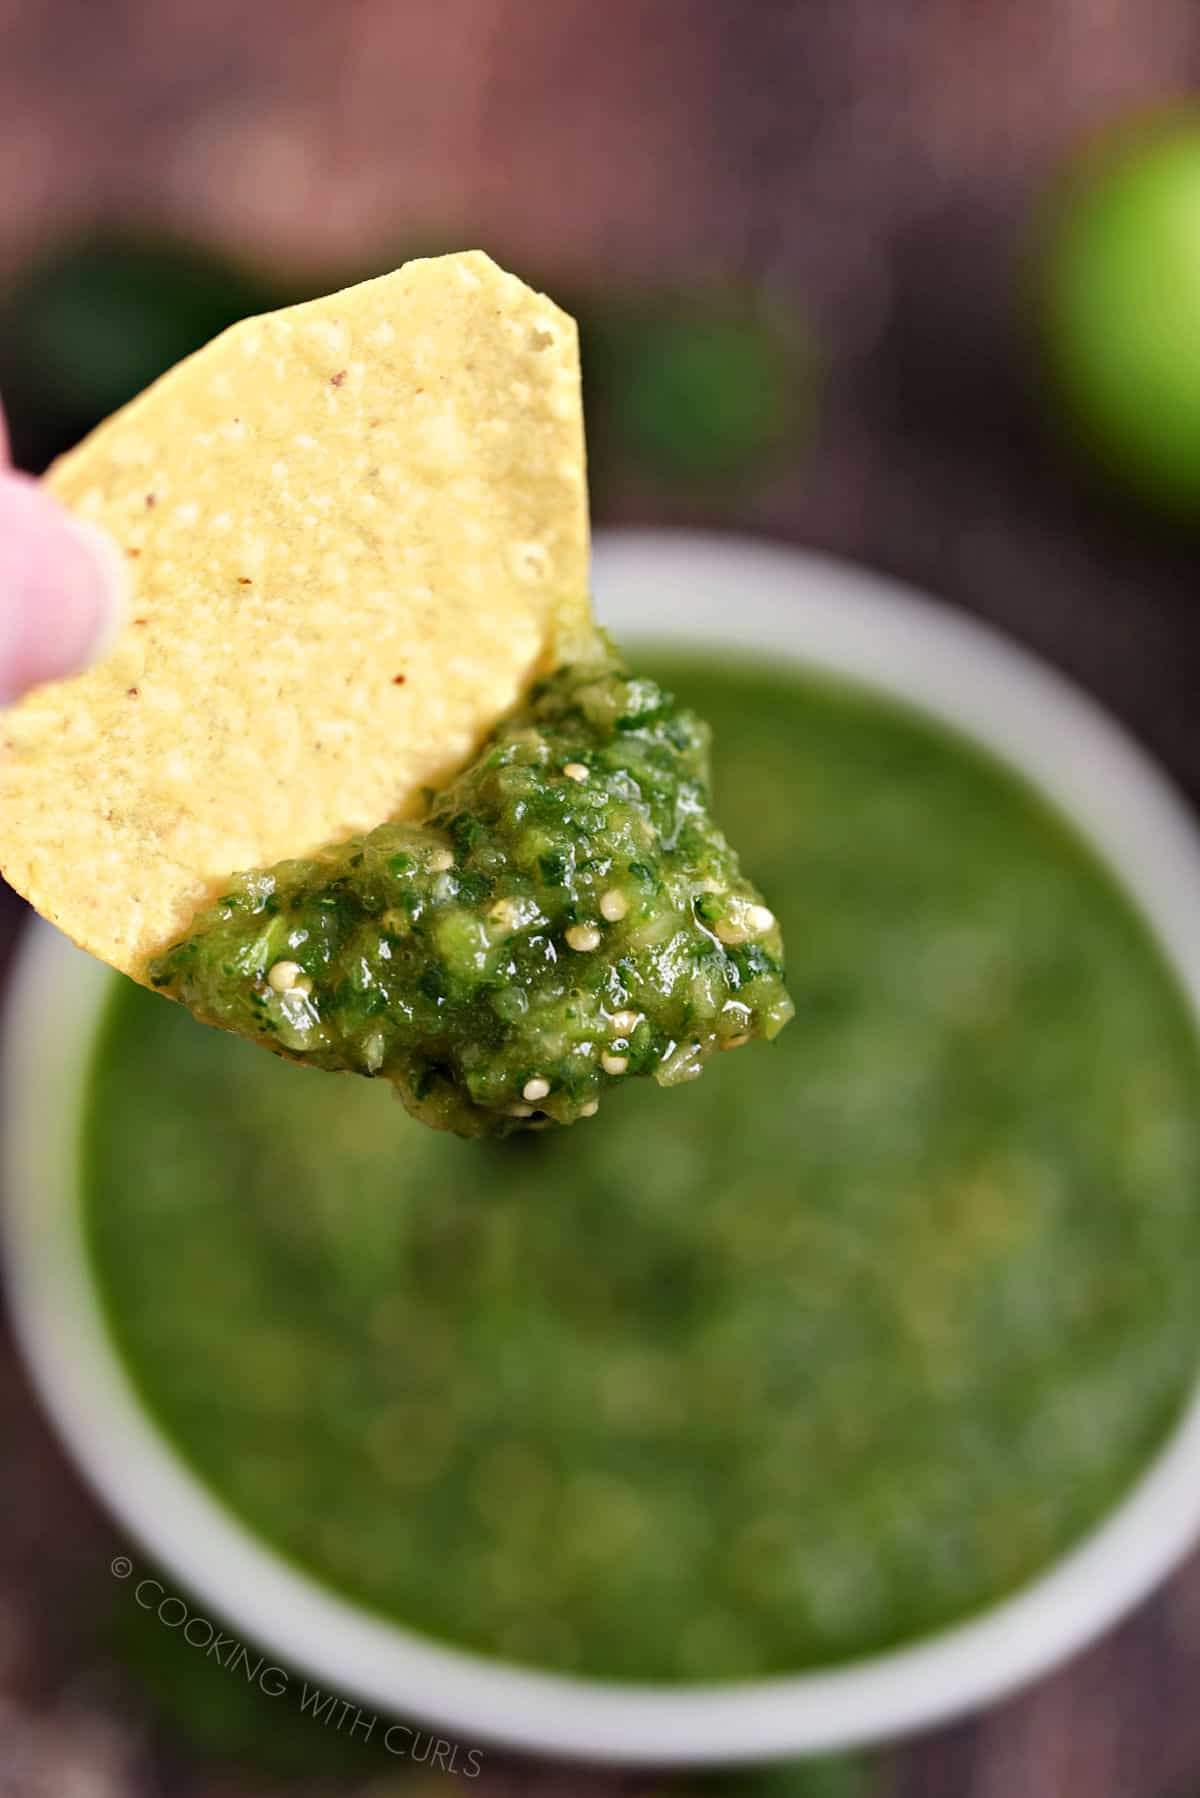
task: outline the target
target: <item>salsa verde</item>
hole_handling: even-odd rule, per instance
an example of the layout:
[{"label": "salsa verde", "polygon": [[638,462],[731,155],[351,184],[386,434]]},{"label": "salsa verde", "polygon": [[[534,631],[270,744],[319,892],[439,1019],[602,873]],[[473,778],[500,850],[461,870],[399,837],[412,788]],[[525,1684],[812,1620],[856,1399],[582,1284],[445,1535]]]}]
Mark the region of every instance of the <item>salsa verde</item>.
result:
[{"label": "salsa verde", "polygon": [[84,1149],[86,1221],[96,1278],[115,1342],[150,1412],[210,1488],[278,1550],[371,1610],[482,1653],[575,1673],[650,1681],[734,1680],[848,1660],[957,1620],[1029,1581],[1122,1497],[1180,1413],[1200,1361],[1200,1054],[1185,1005],[1142,924],[1088,847],[1022,782],[942,729],[869,693],[750,666],[695,662],[658,670],[716,729],[715,806],[781,913],[799,1019],[767,1053],[720,1056],[702,1081],[661,1094],[632,1083],[610,1097],[604,1129],[457,1142],[414,1125],[378,1082],[316,1080],[121,982],[95,1049]]},{"label": "salsa verde", "polygon": [[392,822],[317,855],[241,876],[150,969],[152,985],[183,1001],[197,1016],[319,1068],[391,1079],[408,1109],[427,1123],[469,1136],[591,1116],[614,1081],[645,1074],[667,1087],[698,1077],[709,1054],[777,1034],[790,1017],[777,920],[748,880],[709,811],[709,732],[702,720],[654,682],[631,674],[599,633],[588,654],[539,683],[419,822]]}]

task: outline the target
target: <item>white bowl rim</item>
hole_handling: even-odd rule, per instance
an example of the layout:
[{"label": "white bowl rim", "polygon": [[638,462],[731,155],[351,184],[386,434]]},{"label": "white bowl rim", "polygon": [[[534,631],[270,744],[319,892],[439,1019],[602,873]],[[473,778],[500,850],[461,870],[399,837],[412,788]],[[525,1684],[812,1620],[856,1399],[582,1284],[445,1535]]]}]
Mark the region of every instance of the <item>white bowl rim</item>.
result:
[{"label": "white bowl rim", "polygon": [[[657,1688],[543,1674],[446,1647],[360,1609],[272,1551],[201,1485],[144,1411],[116,1358],[85,1263],[74,1193],[78,1132],[46,1127],[49,1116],[78,1118],[97,1014],[111,976],[40,921],[18,956],[4,1030],[4,1241],[12,1316],[21,1350],[50,1417],[98,1496],[156,1559],[246,1636],[361,1703],[430,1723],[460,1739],[608,1764],[689,1765],[744,1763],[862,1745],[940,1723],[1008,1694],[1075,1652],[1140,1600],[1184,1555],[1200,1528],[1200,1388],[1131,1491],[1094,1531],[1023,1590],[975,1617],[918,1641],[841,1666],[740,1684]],[[838,673],[901,696],[985,744],[1033,779],[1092,841],[1149,922],[1196,1020],[1200,1021],[1200,842],[1190,812],[1146,754],[1092,701],[1032,656],[977,622],[880,575],[817,555],[746,540],[693,533],[625,531],[599,537],[593,567],[600,612],[618,636],[785,659]]]}]

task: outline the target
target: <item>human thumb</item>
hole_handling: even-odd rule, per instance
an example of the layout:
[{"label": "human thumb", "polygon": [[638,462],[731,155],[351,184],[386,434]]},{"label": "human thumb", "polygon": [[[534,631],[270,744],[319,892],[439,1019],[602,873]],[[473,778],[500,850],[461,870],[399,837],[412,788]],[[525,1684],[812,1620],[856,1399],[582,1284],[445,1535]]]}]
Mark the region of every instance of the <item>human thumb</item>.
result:
[{"label": "human thumb", "polygon": [[106,535],[73,517],[38,481],[20,473],[0,471],[0,704],[7,703],[35,685],[79,671],[108,648],[122,620],[125,573],[117,548]]}]

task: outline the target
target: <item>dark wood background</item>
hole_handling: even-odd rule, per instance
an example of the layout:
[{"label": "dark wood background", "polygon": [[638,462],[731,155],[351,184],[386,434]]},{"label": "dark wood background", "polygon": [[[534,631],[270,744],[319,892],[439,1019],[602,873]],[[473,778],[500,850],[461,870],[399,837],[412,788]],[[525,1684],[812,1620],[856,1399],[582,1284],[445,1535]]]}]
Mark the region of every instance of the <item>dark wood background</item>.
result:
[{"label": "dark wood background", "polygon": [[[619,480],[606,492],[604,521],[705,522],[827,548],[903,575],[996,622],[1095,691],[1200,796],[1196,537],[1138,514],[1076,466],[1047,420],[1023,305],[1022,270],[1037,198],[1068,144],[1119,114],[1193,96],[1200,85],[1200,13],[1194,0],[449,0],[437,6],[356,0],[0,0],[0,285],[39,251],[98,221],[178,232],[301,272],[373,259],[391,241],[482,244],[511,266],[573,291],[735,282],[805,314],[825,369],[812,442],[755,483],[700,496]],[[277,1788],[259,1766],[193,1751],[107,1651],[95,1619],[114,1603],[108,1560],[129,1546],[85,1496],[44,1425],[8,1346],[0,1349],[0,1798],[242,1798]],[[870,1759],[866,1790],[919,1798],[1147,1798],[1200,1792],[1200,1561],[1193,1561],[1157,1598],[1077,1662],[992,1712]],[[648,1791],[652,1783],[514,1767],[490,1755],[480,1794]],[[283,1783],[290,1795],[416,1793],[412,1781],[368,1767]],[[0,915],[6,953],[21,919],[10,895]]]}]

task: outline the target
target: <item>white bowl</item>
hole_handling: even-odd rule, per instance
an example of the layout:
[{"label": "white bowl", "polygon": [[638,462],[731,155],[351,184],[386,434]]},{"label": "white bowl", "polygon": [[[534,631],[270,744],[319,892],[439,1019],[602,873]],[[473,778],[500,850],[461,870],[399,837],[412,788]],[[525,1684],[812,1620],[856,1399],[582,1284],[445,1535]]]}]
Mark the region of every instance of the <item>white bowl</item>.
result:
[{"label": "white bowl", "polygon": [[[189,1472],[140,1406],[109,1343],[82,1252],[77,1195],[78,1123],[94,1028],[111,976],[45,925],[23,947],[11,1002],[5,1076],[8,1273],[15,1324],[36,1385],[67,1446],[101,1498],[147,1549],[240,1631],[363,1704],[421,1719],[460,1739],[609,1762],[701,1764],[765,1759],[868,1742],[934,1724],[1009,1692],[1083,1645],[1141,1598],[1185,1552],[1200,1527],[1200,1393],[1130,1494],[1093,1533],[1023,1591],[963,1625],[843,1667],[734,1685],[653,1688],[542,1674],[450,1649],[367,1614],[282,1559],[238,1522]],[[981,741],[1031,777],[1090,838],[1148,919],[1196,1016],[1200,1018],[1200,846],[1190,816],[1148,759],[1093,703],[1022,651],[966,618],[873,574],[812,556],[740,541],[691,535],[620,533],[597,543],[594,581],[602,615],[619,636],[747,651],[836,671],[908,699]]]}]

